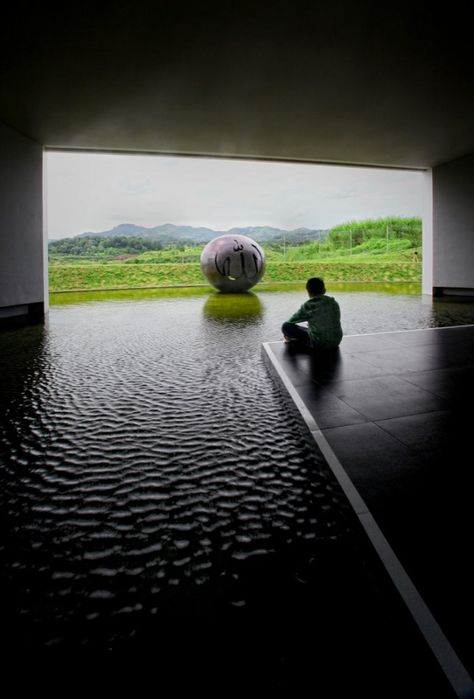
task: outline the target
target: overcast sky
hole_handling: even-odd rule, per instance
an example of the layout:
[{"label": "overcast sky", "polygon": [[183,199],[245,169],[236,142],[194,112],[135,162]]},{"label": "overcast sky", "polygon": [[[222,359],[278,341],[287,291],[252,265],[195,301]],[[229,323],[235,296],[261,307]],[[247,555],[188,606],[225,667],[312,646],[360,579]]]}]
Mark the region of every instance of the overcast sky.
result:
[{"label": "overcast sky", "polygon": [[87,231],[96,232],[110,229],[121,223],[131,223],[148,227],[168,223],[208,227],[221,232],[236,227],[267,225],[290,230],[300,227],[325,229],[347,221],[390,216],[422,216],[422,173],[412,171],[235,160],[85,153],[48,152],[46,158],[47,213],[49,238],[71,237]]}]

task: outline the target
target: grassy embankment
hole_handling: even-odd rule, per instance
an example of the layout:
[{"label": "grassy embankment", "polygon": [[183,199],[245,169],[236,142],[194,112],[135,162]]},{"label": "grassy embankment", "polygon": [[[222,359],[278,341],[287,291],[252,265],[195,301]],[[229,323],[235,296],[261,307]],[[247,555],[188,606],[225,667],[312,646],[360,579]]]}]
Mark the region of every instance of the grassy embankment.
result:
[{"label": "grassy embankment", "polygon": [[[321,276],[328,282],[419,282],[421,278],[421,222],[417,219],[385,219],[346,224],[332,228],[325,240],[312,241],[292,246],[280,244],[264,245],[267,261],[266,271],[262,283],[303,281],[312,276]],[[49,278],[51,291],[98,289],[116,289],[173,286],[208,285],[200,270],[199,259],[202,246],[181,248],[173,247],[143,253],[121,261],[107,260],[96,262],[92,259],[72,261],[69,255],[67,260],[57,257],[50,260]],[[414,260],[415,251],[418,255],[418,261]]]}]

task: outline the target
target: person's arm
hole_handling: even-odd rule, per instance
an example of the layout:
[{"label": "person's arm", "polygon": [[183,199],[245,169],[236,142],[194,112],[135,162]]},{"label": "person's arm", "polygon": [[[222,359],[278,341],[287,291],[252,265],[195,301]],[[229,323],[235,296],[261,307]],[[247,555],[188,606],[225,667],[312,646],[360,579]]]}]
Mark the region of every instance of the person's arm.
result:
[{"label": "person's arm", "polygon": [[307,312],[305,308],[305,304],[304,304],[289,318],[288,322],[295,323],[304,321],[308,320],[308,316]]}]

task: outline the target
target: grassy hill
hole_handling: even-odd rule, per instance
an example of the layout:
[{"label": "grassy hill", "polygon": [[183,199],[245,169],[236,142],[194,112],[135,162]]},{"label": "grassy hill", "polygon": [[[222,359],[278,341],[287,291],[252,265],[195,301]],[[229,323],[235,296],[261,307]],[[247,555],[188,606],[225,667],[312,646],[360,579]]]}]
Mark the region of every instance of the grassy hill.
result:
[{"label": "grassy hill", "polygon": [[[390,218],[386,219],[351,222],[331,229],[327,236],[288,246],[286,241],[269,243],[264,246],[267,262],[266,272],[262,282],[301,282],[312,276],[322,276],[327,282],[352,281],[421,282],[421,221],[417,219]],[[51,260],[49,276],[51,291],[113,288],[117,289],[185,285],[208,285],[201,272],[199,261],[203,245],[188,245],[170,246],[159,249],[147,249],[123,256],[122,260],[86,259],[69,255]],[[113,250],[112,239],[108,239]]]}]

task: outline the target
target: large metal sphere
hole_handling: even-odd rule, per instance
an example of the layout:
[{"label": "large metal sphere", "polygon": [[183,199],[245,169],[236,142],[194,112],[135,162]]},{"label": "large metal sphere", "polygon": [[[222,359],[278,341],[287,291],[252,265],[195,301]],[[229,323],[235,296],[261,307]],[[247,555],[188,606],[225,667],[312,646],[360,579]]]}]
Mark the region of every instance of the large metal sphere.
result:
[{"label": "large metal sphere", "polygon": [[213,239],[205,247],[201,255],[201,268],[204,275],[213,286],[223,292],[235,292],[240,293],[246,291],[257,283],[263,276],[265,269],[265,257],[263,249],[253,240],[247,236],[226,234]]}]

